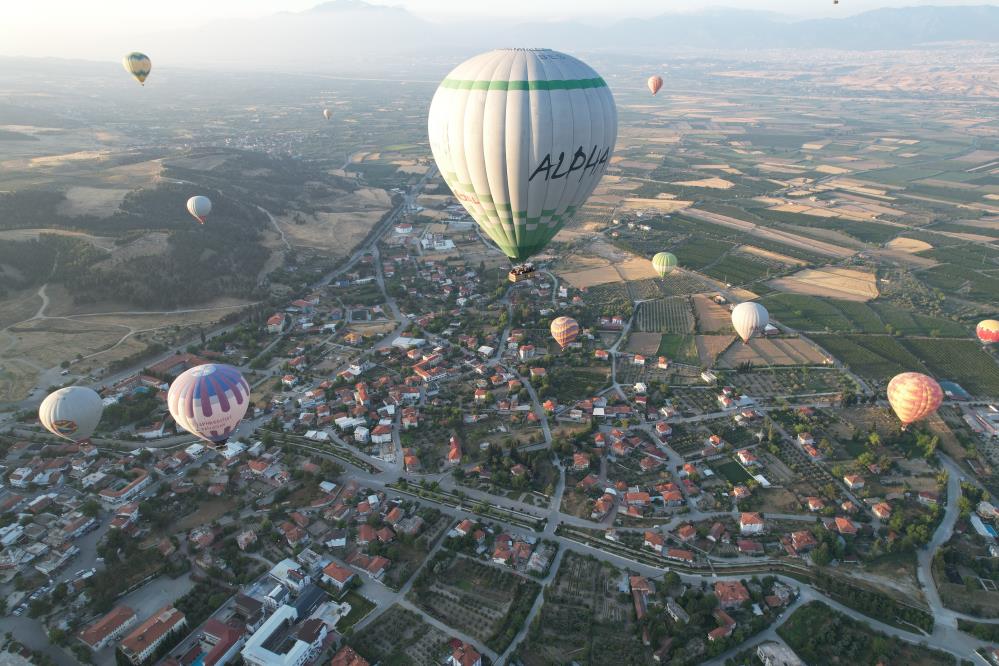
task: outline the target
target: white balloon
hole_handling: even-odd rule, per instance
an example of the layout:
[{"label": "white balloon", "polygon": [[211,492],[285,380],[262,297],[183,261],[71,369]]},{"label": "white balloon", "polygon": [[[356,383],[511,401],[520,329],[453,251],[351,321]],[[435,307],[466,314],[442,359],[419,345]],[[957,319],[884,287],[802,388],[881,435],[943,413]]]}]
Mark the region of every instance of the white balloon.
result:
[{"label": "white balloon", "polygon": [[765,307],[758,303],[749,301],[739,304],[732,310],[732,322],[734,328],[745,343],[754,335],[761,333],[769,322],[769,314]]},{"label": "white balloon", "polygon": [[65,439],[76,442],[88,439],[94,432],[100,420],[103,409],[102,398],[91,388],[74,386],[60,389],[48,395],[41,404],[38,411],[39,420],[44,427],[54,434]]},{"label": "white balloon", "polygon": [[212,211],[212,204],[209,198],[201,195],[197,195],[189,199],[187,203],[187,208],[191,215],[195,217],[200,223],[204,224],[207,216]]},{"label": "white balloon", "polygon": [[428,126],[431,149],[444,180],[477,223],[510,258],[521,261],[540,251],[587,200],[605,172],[616,142],[617,114],[613,97],[605,81],[590,66],[568,55],[547,49],[500,49],[478,55],[457,66],[441,83],[431,103]]}]

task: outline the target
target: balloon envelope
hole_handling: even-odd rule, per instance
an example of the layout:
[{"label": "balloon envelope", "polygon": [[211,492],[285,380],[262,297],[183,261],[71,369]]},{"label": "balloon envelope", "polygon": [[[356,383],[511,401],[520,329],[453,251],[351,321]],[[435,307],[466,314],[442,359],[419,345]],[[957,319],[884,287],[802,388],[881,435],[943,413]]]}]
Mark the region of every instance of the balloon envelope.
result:
[{"label": "balloon envelope", "polygon": [[999,321],[995,320],[984,320],[977,325],[976,329],[976,333],[981,342],[988,344],[999,342]]},{"label": "balloon envelope", "polygon": [[550,328],[553,337],[563,349],[577,338],[580,328],[577,321],[569,317],[561,316],[552,321]]},{"label": "balloon envelope", "polygon": [[887,398],[894,411],[902,423],[903,427],[920,420],[936,411],[943,399],[943,391],[937,382],[932,378],[924,374],[913,372],[907,372],[895,376],[890,382],[887,388]]},{"label": "balloon envelope", "polygon": [[202,439],[213,442],[225,442],[246,413],[249,403],[250,387],[237,368],[223,364],[204,364],[189,369],[176,378],[169,388],[167,400],[170,413],[180,427]]},{"label": "balloon envelope", "polygon": [[92,435],[100,420],[103,409],[102,398],[91,388],[74,386],[60,389],[48,395],[41,404],[38,411],[39,420],[45,428],[54,434],[65,439],[76,442],[88,439]]},{"label": "balloon envelope", "polygon": [[325,119],[330,120],[332,117],[332,113],[330,109],[326,108],[323,111],[323,115]]},{"label": "balloon envelope", "polygon": [[522,261],[541,251],[587,200],[608,166],[617,136],[617,115],[613,97],[605,81],[588,65],[566,54],[546,49],[501,49],[477,55],[456,67],[441,83],[432,100],[428,121],[429,142],[438,168],[453,193],[485,233],[513,260]]},{"label": "balloon envelope", "polygon": [[139,83],[143,85],[151,70],[151,63],[149,58],[145,54],[138,52],[132,52],[123,57],[123,66]]},{"label": "balloon envelope", "polygon": [[654,75],[647,80],[647,85],[652,94],[655,95],[659,91],[663,84],[663,80],[659,75]]},{"label": "balloon envelope", "polygon": [[664,252],[660,252],[653,256],[652,263],[653,267],[660,277],[664,277],[675,270],[677,263],[677,258],[672,253]]},{"label": "balloon envelope", "polygon": [[755,334],[759,334],[769,322],[769,314],[765,307],[758,303],[749,301],[739,304],[732,310],[732,321],[734,329],[745,343]]},{"label": "balloon envelope", "polygon": [[187,203],[187,208],[191,215],[195,217],[201,224],[205,223],[207,215],[211,212],[212,204],[209,198],[204,196],[199,195],[190,198]]}]

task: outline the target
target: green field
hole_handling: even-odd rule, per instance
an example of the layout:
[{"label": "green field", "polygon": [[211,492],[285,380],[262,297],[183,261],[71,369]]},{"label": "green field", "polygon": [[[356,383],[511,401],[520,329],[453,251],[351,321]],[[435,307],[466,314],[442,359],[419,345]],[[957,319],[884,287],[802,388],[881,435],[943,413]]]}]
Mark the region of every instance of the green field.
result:
[{"label": "green field", "polygon": [[983,351],[979,343],[971,340],[954,340],[914,339],[910,338],[902,340],[903,345],[926,364],[926,368],[939,379],[948,379],[956,382],[972,394],[982,396],[999,396],[999,365],[987,352]]},{"label": "green field", "polygon": [[694,364],[699,364],[699,359],[694,340],[694,336],[690,334],[678,335],[680,334],[664,334],[661,339],[657,354],[671,360],[683,363]]},{"label": "green field", "polygon": [[814,341],[859,375],[866,378],[878,380],[886,380],[901,372],[922,370],[922,366],[917,358],[901,345],[897,339],[886,335],[840,335],[816,334],[811,336]]},{"label": "green field", "polygon": [[774,294],[762,298],[763,302],[774,318],[791,327],[805,331],[847,332],[876,334],[888,332],[888,328],[906,335],[953,337],[968,337],[970,331],[964,325],[950,320],[911,312],[881,301],[863,303],[792,294]]},{"label": "green field", "polygon": [[716,464],[712,465],[712,469],[718,474],[733,484],[744,483],[752,478],[736,461],[730,461],[720,464]]}]

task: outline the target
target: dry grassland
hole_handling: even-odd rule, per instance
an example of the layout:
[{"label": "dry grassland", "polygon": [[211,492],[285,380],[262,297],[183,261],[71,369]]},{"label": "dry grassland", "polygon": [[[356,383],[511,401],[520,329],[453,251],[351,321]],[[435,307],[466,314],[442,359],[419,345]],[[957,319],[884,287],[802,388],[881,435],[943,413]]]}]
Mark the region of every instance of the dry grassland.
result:
[{"label": "dry grassland", "polygon": [[731,346],[721,357],[718,362],[721,367],[735,368],[743,363],[750,362],[756,365],[819,365],[825,363],[825,356],[817,349],[799,338],[778,338],[772,339],[752,338],[747,345],[739,342]]},{"label": "dry grassland", "polygon": [[735,339],[735,335],[696,335],[695,342],[701,365],[705,367],[713,367],[717,358],[732,344]]},{"label": "dry grassland", "polygon": [[690,181],[672,182],[673,185],[688,187],[696,187],[725,190],[730,189],[735,186],[732,182],[716,177]]},{"label": "dry grassland", "polygon": [[625,352],[650,356],[657,354],[662,336],[658,333],[634,332],[629,335],[628,342],[625,349]]},{"label": "dry grassland", "polygon": [[730,329],[731,313],[727,308],[712,301],[707,295],[701,294],[697,294],[692,297],[699,331],[710,332],[725,330]]},{"label": "dry grassland", "polygon": [[932,249],[932,245],[923,241],[911,238],[897,237],[887,243],[886,247],[892,250],[908,253],[915,253]]}]

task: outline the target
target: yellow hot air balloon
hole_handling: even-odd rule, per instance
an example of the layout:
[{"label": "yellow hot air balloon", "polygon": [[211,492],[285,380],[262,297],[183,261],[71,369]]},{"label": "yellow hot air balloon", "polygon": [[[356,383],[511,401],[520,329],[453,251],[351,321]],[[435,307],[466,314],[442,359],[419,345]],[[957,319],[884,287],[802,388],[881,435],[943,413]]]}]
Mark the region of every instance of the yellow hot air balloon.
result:
[{"label": "yellow hot air balloon", "polygon": [[553,337],[563,349],[577,338],[580,331],[579,323],[574,319],[566,316],[561,316],[552,321],[550,328]]},{"label": "yellow hot air balloon", "polygon": [[986,344],[990,344],[999,342],[999,321],[991,319],[981,321],[976,328],[976,334],[980,341]]},{"label": "yellow hot air balloon", "polygon": [[938,383],[932,378],[924,374],[915,372],[907,372],[895,376],[890,382],[887,388],[887,398],[894,411],[900,420],[904,429],[909,425],[926,417],[935,412],[942,402],[943,392]]},{"label": "yellow hot air balloon", "polygon": [[142,86],[151,71],[151,62],[148,56],[139,52],[132,52],[123,57],[123,65],[126,71],[130,73]]}]

